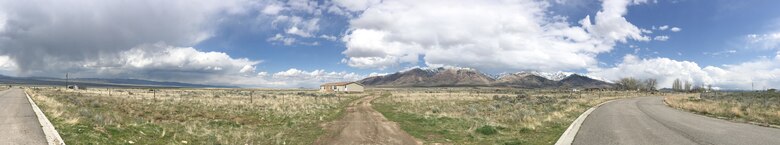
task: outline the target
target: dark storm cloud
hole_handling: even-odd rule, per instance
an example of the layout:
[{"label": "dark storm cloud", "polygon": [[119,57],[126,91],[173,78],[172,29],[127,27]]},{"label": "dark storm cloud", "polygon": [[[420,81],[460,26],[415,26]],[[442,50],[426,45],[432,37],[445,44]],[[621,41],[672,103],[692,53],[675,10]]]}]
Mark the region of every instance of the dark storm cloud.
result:
[{"label": "dark storm cloud", "polygon": [[[66,71],[80,71],[93,68],[84,68],[83,64],[103,58],[118,58],[121,53],[143,44],[154,44],[161,43],[173,46],[191,46],[209,37],[217,22],[213,19],[219,14],[239,13],[242,9],[241,4],[231,2],[211,1],[165,1],[147,0],[117,1],[87,0],[83,1],[65,0],[50,1],[42,0],[22,1],[14,0],[0,1],[0,13],[5,19],[4,29],[0,29],[0,55],[6,55],[17,64],[19,73],[29,75],[59,73]],[[110,62],[102,62],[108,64],[114,64]]]}]

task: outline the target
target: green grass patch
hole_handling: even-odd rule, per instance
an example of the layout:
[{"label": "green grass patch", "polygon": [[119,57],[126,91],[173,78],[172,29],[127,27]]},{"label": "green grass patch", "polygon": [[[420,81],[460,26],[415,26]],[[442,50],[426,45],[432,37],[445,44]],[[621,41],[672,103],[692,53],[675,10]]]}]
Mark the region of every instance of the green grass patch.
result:
[{"label": "green grass patch", "polygon": [[373,107],[387,118],[392,121],[399,123],[401,128],[416,138],[423,140],[426,143],[442,143],[465,144],[505,144],[509,145],[520,144],[553,144],[568,126],[568,124],[550,124],[544,127],[533,129],[520,127],[516,128],[509,128],[497,127],[486,125],[477,119],[462,119],[443,117],[430,117],[397,111],[394,105],[374,103]]},{"label": "green grass patch", "polygon": [[567,127],[583,112],[593,106],[609,100],[639,96],[644,93],[629,91],[584,91],[550,90],[530,90],[499,88],[404,88],[402,89],[384,89],[382,96],[373,101],[373,107],[391,121],[397,122],[404,131],[428,144],[438,143],[453,144],[554,144]]},{"label": "green grass patch", "polygon": [[498,133],[498,132],[495,128],[495,127],[489,125],[485,125],[481,127],[476,129],[476,133],[477,132],[484,135],[492,135]]}]

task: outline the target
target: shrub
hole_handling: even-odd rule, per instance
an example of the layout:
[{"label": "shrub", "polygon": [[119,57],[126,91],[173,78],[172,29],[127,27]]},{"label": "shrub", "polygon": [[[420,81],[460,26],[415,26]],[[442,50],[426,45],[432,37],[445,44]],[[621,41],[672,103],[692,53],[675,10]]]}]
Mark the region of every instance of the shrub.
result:
[{"label": "shrub", "polygon": [[505,145],[518,145],[529,144],[522,140],[514,140],[512,141],[511,141],[503,143]]},{"label": "shrub", "polygon": [[516,96],[516,100],[517,99],[519,100],[528,98],[529,96],[527,93],[523,92],[518,92]]},{"label": "shrub", "polygon": [[321,94],[320,97],[336,97],[336,95],[332,93],[328,93],[324,94]]},{"label": "shrub", "polygon": [[379,95],[382,97],[388,97],[392,95],[392,93],[388,92],[383,92]]},{"label": "shrub", "polygon": [[485,125],[481,127],[476,129],[476,133],[477,132],[484,135],[492,135],[498,133],[498,132],[495,127],[489,125]]}]

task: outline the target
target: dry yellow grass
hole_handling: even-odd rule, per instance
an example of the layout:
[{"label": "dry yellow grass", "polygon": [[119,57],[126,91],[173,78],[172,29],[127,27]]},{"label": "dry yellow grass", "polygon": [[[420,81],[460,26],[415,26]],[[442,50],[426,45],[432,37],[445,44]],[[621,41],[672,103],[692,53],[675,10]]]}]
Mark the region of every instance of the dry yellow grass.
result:
[{"label": "dry yellow grass", "polygon": [[767,125],[780,125],[780,94],[772,92],[736,92],[734,93],[720,93],[716,96],[714,93],[696,94],[678,94],[665,97],[665,101],[672,107],[700,114],[721,118],[743,122],[752,122]]},{"label": "dry yellow grass", "polygon": [[348,101],[368,94],[325,94],[310,90],[236,89],[159,89],[151,91],[147,89],[120,89],[92,88],[85,90],[76,90],[45,87],[39,87],[26,90],[48,116],[68,144],[125,144],[130,142],[138,144],[180,144],[184,142],[198,144],[309,144],[325,131],[320,128],[320,124],[337,118]]}]

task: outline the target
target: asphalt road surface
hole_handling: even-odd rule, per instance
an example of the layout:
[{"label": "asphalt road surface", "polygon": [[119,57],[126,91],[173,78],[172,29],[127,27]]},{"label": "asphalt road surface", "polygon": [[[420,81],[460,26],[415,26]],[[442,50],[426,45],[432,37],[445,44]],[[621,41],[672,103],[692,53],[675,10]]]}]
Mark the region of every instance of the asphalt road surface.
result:
[{"label": "asphalt road surface", "polygon": [[0,144],[22,144],[26,145],[43,144],[47,144],[46,139],[39,122],[22,89],[10,89],[8,90],[0,91]]},{"label": "asphalt road surface", "polygon": [[573,144],[582,145],[611,145],[615,144],[636,145],[671,145],[706,144],[729,145],[780,145],[780,129],[771,128],[741,123],[737,123],[719,119],[698,115],[668,107],[662,101],[662,97],[642,97],[630,99],[618,100],[603,105],[595,110],[587,117],[575,138]]},{"label": "asphalt road surface", "polygon": [[397,123],[388,120],[380,113],[374,110],[371,106],[371,101],[378,96],[370,96],[362,98],[350,103],[348,107],[346,108],[347,114],[341,119],[326,125],[327,134],[316,141],[314,144],[337,145],[409,145],[422,144],[413,137],[399,128]]}]

